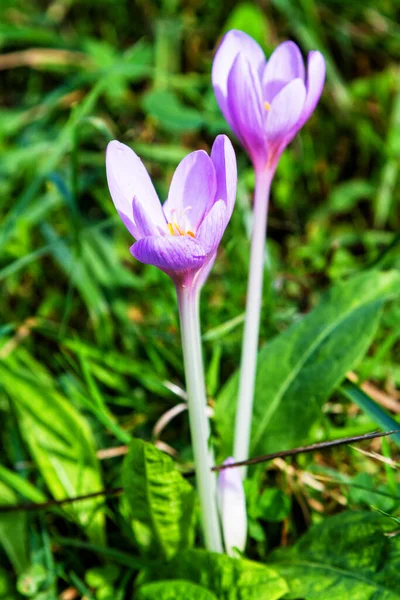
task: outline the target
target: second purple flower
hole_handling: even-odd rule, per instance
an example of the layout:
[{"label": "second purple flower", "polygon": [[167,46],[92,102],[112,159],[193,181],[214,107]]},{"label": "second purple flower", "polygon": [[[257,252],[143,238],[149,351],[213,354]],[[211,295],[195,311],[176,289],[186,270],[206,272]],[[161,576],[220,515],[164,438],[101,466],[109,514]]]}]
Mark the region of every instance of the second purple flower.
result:
[{"label": "second purple flower", "polygon": [[262,169],[267,165],[274,167],[281,153],[312,114],[321,95],[325,77],[325,60],[319,51],[311,51],[308,56],[307,73],[299,47],[293,42],[287,41],[279,45],[267,61],[261,47],[249,36],[241,31],[231,30],[223,38],[215,56],[212,72],[213,85],[218,103],[225,118],[251,158],[256,169]]}]

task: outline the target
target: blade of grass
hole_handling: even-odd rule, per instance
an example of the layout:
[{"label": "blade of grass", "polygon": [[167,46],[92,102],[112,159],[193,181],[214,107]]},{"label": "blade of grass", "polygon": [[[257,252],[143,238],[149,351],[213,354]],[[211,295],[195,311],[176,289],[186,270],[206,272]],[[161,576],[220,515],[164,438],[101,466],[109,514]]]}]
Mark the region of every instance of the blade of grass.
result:
[{"label": "blade of grass", "polygon": [[[360,388],[350,381],[347,381],[339,387],[339,392],[348,399],[356,404],[380,427],[384,430],[394,430],[399,428],[399,423],[385,411]],[[398,433],[391,436],[394,441],[400,446],[400,434]]]}]

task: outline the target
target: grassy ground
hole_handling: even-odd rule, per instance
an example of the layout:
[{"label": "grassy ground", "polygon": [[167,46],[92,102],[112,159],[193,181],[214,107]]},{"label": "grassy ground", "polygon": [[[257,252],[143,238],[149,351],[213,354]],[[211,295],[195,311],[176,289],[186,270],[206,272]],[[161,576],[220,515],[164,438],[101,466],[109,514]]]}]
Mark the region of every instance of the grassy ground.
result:
[{"label": "grassy ground", "polygon": [[[305,54],[316,47],[324,53],[328,67],[326,88],[315,114],[282,157],[273,187],[261,337],[263,344],[309,313],[329,286],[369,268],[394,269],[400,266],[398,183],[400,140],[400,83],[398,67],[400,34],[395,2],[286,0],[245,3],[190,0],[186,2],[59,0],[50,1],[3,0],[0,7],[0,286],[0,414],[1,430],[0,505],[59,498],[120,485],[121,456],[113,456],[110,449],[126,444],[132,436],[153,440],[155,422],[182,399],[183,373],[174,290],[169,279],[155,268],[137,263],[129,254],[130,237],[115,213],[105,181],[104,155],[107,142],[114,137],[128,144],[145,160],[161,198],[165,197],[174,168],[187,151],[210,148],[216,133],[229,132],[214,99],[209,77],[213,53],[221,34],[230,27],[246,30],[262,44],[268,54],[282,39],[295,39]],[[123,599],[136,572],[134,563],[127,565],[127,555],[138,555],[118,500],[109,498],[92,519],[87,508],[0,515],[0,559],[5,599],[12,597],[18,576],[18,592],[42,600],[64,592],[63,600],[82,596]],[[264,512],[252,510],[248,556],[263,559],[275,546],[291,543],[311,524],[345,509],[379,505],[382,510],[396,511],[396,473],[380,461],[347,448],[267,465],[254,474],[256,495],[268,487]],[[247,275],[253,175],[245,153],[236,145],[240,173],[237,204],[214,269],[204,290],[201,310],[208,389],[212,404],[224,384],[238,366]],[[369,384],[368,392],[395,415],[400,411],[400,305],[387,303],[369,351],[356,368],[358,377]],[[376,423],[337,390],[324,405],[322,420],[304,434],[303,443],[376,429]],[[192,465],[187,420],[181,414],[160,435],[184,466]],[[362,447],[399,459],[395,444],[373,442]],[[83,480],[79,476],[79,461],[89,466]]]}]

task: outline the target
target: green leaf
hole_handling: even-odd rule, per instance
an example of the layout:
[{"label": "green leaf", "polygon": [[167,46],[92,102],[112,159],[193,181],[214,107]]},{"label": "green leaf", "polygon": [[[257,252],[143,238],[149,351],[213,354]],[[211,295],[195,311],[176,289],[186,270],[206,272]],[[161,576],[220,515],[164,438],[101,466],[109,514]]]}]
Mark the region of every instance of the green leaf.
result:
[{"label": "green leaf", "polygon": [[[301,320],[267,344],[259,353],[254,405],[251,454],[265,453],[295,446],[306,441],[311,428],[321,417],[321,407],[336,386],[342,381],[346,374],[364,355],[373,339],[379,319],[381,306],[386,299],[400,292],[400,274],[396,272],[372,272],[364,273],[334,287],[324,296],[319,305]],[[229,454],[232,443],[233,422],[236,405],[238,378],[237,372],[222,390],[216,405],[216,417],[224,444],[225,454]]]},{"label": "green leaf", "polygon": [[203,124],[204,120],[202,116],[198,111],[183,104],[172,92],[164,90],[155,90],[147,93],[143,99],[143,107],[146,113],[154,118],[156,118],[160,125],[170,132],[179,134],[199,129]]},{"label": "green leaf", "polygon": [[[19,573],[28,567],[29,563],[27,545],[27,523],[26,514],[21,511],[11,513],[6,513],[0,514],[0,543],[3,547],[16,572]],[[14,504],[18,502],[18,498],[11,488],[0,482],[0,505]]]},{"label": "green leaf", "polygon": [[[0,378],[1,384],[15,406],[22,435],[39,470],[55,499],[62,499],[99,491],[103,489],[102,480],[92,434],[86,421],[67,400],[54,389],[49,382],[42,377],[32,378],[25,369],[18,368],[14,360],[0,361]],[[104,532],[105,516],[102,507],[104,501],[100,498],[77,503],[67,509],[69,516],[77,518],[85,528],[89,537],[95,543],[104,543]]]},{"label": "green leaf", "polygon": [[143,586],[138,590],[135,596],[138,600],[217,600],[217,597],[211,592],[200,586],[186,581],[178,580],[172,580],[170,581],[165,581],[150,583]]},{"label": "green leaf", "polygon": [[1,465],[0,466],[0,483],[4,484],[19,494],[24,498],[37,503],[45,502],[47,499],[45,495],[31,483],[20,475]]},{"label": "green leaf", "polygon": [[259,499],[258,517],[271,522],[278,522],[288,517],[291,506],[291,502],[290,497],[281,490],[277,488],[269,488],[264,491]]},{"label": "green leaf", "polygon": [[400,572],[398,566],[400,551],[400,535],[390,535],[397,526],[389,519],[374,513],[349,511],[324,520],[321,524],[315,526],[289,550],[279,550],[272,555],[273,566],[287,581],[290,587],[290,592],[286,598],[293,599],[320,600],[325,597],[331,600],[341,600],[349,598],[353,600],[397,600],[400,596]]},{"label": "green leaf", "polygon": [[242,560],[202,550],[191,550],[177,555],[168,565],[161,565],[155,570],[148,570],[144,577],[151,581],[173,578],[184,579],[200,585],[213,592],[219,600],[276,600],[283,597],[288,589],[284,579],[271,568],[249,560]]},{"label": "green leaf", "polygon": [[269,37],[269,24],[266,16],[266,12],[259,6],[255,3],[251,2],[242,2],[237,4],[231,12],[227,21],[224,27],[224,32],[228,31],[232,29],[237,29],[245,32],[258,42],[264,49],[266,41]]},{"label": "green leaf", "polygon": [[9,580],[7,571],[0,567],[0,600],[13,600],[17,597],[14,593],[13,587],[10,580]]},{"label": "green leaf", "polygon": [[157,449],[154,445],[136,439],[131,443],[129,453],[125,459],[123,467],[123,484],[130,509],[132,518],[149,527],[160,547],[163,554],[166,558],[171,558],[175,553],[192,545],[193,528],[194,491],[192,487],[177,470],[172,459]]},{"label": "green leaf", "polygon": [[38,597],[37,594],[45,584],[47,578],[47,574],[45,569],[43,565],[39,564],[33,564],[23,573],[19,577],[17,583],[17,589],[22,595],[30,597],[34,596],[36,598]]},{"label": "green leaf", "polygon": [[[353,383],[347,380],[343,385],[340,386],[339,391],[347,398],[356,404],[374,421],[385,431],[388,430],[395,430],[400,429],[400,424],[379,405],[366,394],[363,390]],[[389,436],[400,446],[400,433]]]},{"label": "green leaf", "polygon": [[348,487],[349,506],[356,508],[356,505],[361,508],[372,507],[379,510],[386,511],[391,511],[395,510],[399,503],[400,491],[400,485],[397,485],[397,490],[391,490],[390,485],[381,485],[377,484],[376,476],[369,475],[368,473],[359,473],[353,477]]}]

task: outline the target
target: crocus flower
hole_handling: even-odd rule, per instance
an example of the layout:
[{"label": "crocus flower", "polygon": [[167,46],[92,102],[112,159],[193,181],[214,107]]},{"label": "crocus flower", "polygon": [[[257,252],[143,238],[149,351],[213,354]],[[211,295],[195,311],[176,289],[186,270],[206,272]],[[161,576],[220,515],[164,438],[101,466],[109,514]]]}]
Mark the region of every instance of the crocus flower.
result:
[{"label": "crocus flower", "polygon": [[325,76],[325,60],[319,51],[313,51],[308,54],[307,74],[299,47],[293,41],[286,41],[278,46],[267,62],[261,47],[249,36],[241,31],[231,30],[223,38],[214,59],[212,71],[212,78],[214,89],[221,111],[237,137],[251,158],[256,169],[262,169],[267,165],[275,166],[281,153],[308,119],[314,110],[321,95]]},{"label": "crocus flower", "polygon": [[174,173],[166,202],[161,204],[147,171],[139,157],[127,146],[115,140],[108,145],[106,161],[108,185],[115,206],[123,222],[136,241],[130,249],[133,256],[143,263],[155,265],[168,274],[176,281],[192,281],[194,277],[205,279],[215,259],[217,248],[233,211],[236,193],[237,174],[235,154],[230,140],[223,134],[215,139],[210,156],[203,150],[192,152],[183,159]]},{"label": "crocus flower", "polygon": [[[246,504],[242,478],[238,467],[232,467],[220,471],[217,488],[218,502],[223,534],[225,549],[228,555],[235,555],[235,549],[243,552],[245,547],[247,534],[247,527]],[[234,459],[231,457],[224,461],[223,465],[235,463]]]}]

